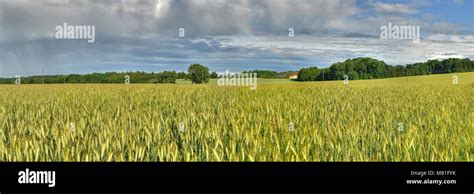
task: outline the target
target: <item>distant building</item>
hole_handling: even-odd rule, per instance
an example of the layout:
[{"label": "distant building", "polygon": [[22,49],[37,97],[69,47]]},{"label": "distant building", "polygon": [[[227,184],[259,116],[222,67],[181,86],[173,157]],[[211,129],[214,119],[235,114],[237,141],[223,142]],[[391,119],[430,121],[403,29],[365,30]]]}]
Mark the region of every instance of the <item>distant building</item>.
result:
[{"label": "distant building", "polygon": [[289,79],[293,79],[291,80],[296,79],[298,78],[298,74],[297,73],[293,73],[289,75]]}]

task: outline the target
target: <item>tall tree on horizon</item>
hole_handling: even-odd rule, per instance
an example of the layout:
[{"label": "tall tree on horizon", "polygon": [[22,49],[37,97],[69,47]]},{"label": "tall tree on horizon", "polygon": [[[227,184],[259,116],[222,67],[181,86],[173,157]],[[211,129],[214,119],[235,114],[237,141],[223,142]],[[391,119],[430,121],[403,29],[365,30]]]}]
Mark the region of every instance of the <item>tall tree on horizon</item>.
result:
[{"label": "tall tree on horizon", "polygon": [[209,71],[208,67],[203,66],[199,64],[193,64],[189,66],[188,71],[188,75],[193,84],[197,84],[208,83],[210,75],[209,76]]}]

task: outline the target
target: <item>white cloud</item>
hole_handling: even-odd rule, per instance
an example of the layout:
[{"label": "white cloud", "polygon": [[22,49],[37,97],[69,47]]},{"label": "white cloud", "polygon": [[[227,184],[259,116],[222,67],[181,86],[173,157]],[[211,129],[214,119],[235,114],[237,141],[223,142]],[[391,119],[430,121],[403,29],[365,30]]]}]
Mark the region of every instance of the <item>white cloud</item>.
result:
[{"label": "white cloud", "polygon": [[154,13],[155,17],[159,19],[161,17],[165,16],[167,13],[170,6],[170,1],[168,0],[157,0],[155,3],[155,8]]},{"label": "white cloud", "polygon": [[375,11],[382,13],[392,13],[409,14],[413,14],[418,12],[418,10],[412,6],[398,3],[387,3],[377,2],[372,4],[373,8],[374,6]]},{"label": "white cloud", "polygon": [[465,58],[469,56],[467,56],[462,54],[456,53],[439,52],[434,52],[436,53],[432,53],[428,58],[430,60],[441,60],[451,58]]},{"label": "white cloud", "polygon": [[429,35],[426,39],[436,41],[457,42],[455,43],[474,43],[474,35],[462,35],[444,34],[431,34],[433,35]]}]

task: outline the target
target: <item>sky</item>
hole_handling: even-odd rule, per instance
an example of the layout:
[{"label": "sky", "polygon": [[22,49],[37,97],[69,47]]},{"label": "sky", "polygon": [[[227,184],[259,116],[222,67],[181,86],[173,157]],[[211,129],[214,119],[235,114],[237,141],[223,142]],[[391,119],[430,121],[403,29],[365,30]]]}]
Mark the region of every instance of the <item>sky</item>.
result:
[{"label": "sky", "polygon": [[[312,66],[327,67],[334,63],[357,57],[370,57],[385,61],[388,65],[404,65],[433,59],[456,58],[474,58],[474,4],[472,0],[298,0],[90,0],[0,0],[0,77],[5,77],[50,74],[82,74],[94,72],[129,71],[185,71],[191,63],[199,63],[216,72],[254,70],[293,71]],[[382,27],[390,24],[401,26],[420,26],[420,43],[415,43],[411,40],[384,39],[380,37]],[[65,23],[70,25],[95,26],[95,42],[91,43],[83,39],[58,39],[57,28]],[[180,36],[180,28],[184,29],[184,37]],[[295,36],[289,36],[291,27]]]}]

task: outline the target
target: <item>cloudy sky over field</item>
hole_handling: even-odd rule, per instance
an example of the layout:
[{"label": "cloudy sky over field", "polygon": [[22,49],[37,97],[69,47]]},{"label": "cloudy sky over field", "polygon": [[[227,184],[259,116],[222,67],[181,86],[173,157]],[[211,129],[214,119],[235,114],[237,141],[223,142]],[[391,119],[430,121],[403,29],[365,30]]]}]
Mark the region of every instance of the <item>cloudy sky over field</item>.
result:
[{"label": "cloudy sky over field", "polygon": [[[439,58],[458,57],[468,57],[474,60],[474,3],[470,0],[409,0],[389,1],[369,0],[365,1],[347,0],[145,0],[122,1],[108,0],[70,1],[66,0],[0,0],[0,76],[43,74],[79,73],[140,70],[147,71],[186,70],[190,63],[200,63],[207,66],[213,71],[261,69],[269,69],[278,71],[295,70],[308,66],[324,67],[348,58],[363,57],[371,57],[383,60],[390,65],[402,65]],[[421,37],[420,43],[414,43],[410,40],[394,40],[380,39],[380,28],[390,22],[396,25],[420,25]],[[66,23],[73,25],[94,25],[96,35],[94,43],[89,43],[85,40],[59,40],[55,38],[56,26]],[[288,37],[288,28],[294,28],[294,37]],[[184,28],[185,36],[179,37],[179,28]]]}]

